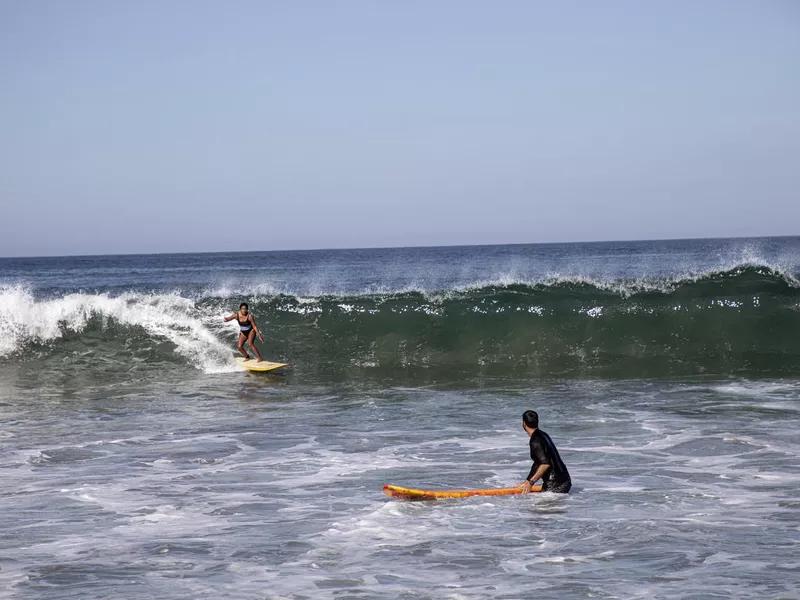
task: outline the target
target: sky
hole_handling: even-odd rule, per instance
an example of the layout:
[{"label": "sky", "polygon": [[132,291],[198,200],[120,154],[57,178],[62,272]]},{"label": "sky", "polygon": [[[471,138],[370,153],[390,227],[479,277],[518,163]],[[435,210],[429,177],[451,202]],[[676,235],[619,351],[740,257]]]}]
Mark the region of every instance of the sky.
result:
[{"label": "sky", "polygon": [[713,0],[572,2],[436,0],[310,2],[184,0],[127,2],[100,0],[0,1],[0,256],[22,256],[522,243],[569,241],[800,235],[800,3],[795,0]]}]

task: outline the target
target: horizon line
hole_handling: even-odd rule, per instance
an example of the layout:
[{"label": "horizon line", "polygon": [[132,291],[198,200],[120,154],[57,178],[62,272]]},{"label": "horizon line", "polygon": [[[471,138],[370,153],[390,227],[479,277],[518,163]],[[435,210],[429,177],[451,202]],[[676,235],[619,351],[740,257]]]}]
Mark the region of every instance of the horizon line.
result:
[{"label": "horizon line", "polygon": [[550,245],[631,243],[654,242],[701,241],[714,240],[749,240],[791,238],[800,237],[800,234],[785,234],[781,235],[731,236],[719,236],[676,238],[620,239],[545,242],[523,242],[476,244],[411,245],[396,246],[328,247],[260,250],[217,250],[195,251],[165,252],[129,252],[105,254],[100,253],[84,254],[72,254],[0,256],[0,260],[15,259],[83,258],[138,256],[180,256],[204,254],[247,254],[336,251],[380,250],[426,249],[443,248],[469,248],[512,246],[545,246]]}]

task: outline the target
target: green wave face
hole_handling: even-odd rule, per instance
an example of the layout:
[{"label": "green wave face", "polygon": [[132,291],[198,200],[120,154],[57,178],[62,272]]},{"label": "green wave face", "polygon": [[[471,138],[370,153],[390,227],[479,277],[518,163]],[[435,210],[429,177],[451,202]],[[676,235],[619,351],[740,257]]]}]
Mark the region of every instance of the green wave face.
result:
[{"label": "green wave face", "polygon": [[273,345],[283,355],[332,374],[363,370],[389,373],[401,370],[437,372],[448,378],[461,375],[514,373],[537,378],[582,377],[634,378],[715,374],[800,374],[800,291],[790,280],[766,268],[743,268],[690,281],[674,282],[655,287],[606,289],[583,283],[495,286],[431,296],[415,292],[385,295],[322,297],[307,301],[287,296],[249,299]]},{"label": "green wave face", "polygon": [[241,300],[248,301],[266,339],[261,351],[267,359],[291,362],[297,375],[324,380],[351,380],[363,377],[400,378],[407,382],[431,382],[481,376],[517,376],[525,378],[649,378],[705,375],[800,376],[800,287],[794,275],[786,275],[766,267],[748,266],[685,280],[593,282],[561,280],[547,283],[495,285],[430,294],[417,291],[304,298],[288,295],[261,295],[241,298],[201,295],[191,300],[176,294],[74,295],[39,302],[22,294],[14,297],[37,316],[35,330],[22,321],[4,326],[5,361],[30,360],[32,346],[36,359],[55,363],[75,357],[75,366],[96,364],[94,357],[113,368],[114,361],[134,361],[143,368],[189,364],[210,373],[230,368],[236,339],[235,323],[224,324],[221,317]]}]

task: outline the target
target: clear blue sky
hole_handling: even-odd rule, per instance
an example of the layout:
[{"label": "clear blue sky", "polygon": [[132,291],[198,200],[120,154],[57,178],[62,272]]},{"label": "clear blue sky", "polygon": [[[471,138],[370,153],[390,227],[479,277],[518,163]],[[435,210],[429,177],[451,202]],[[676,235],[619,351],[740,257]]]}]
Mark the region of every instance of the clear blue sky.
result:
[{"label": "clear blue sky", "polygon": [[427,245],[800,234],[800,2],[794,0],[547,2],[521,1],[204,1],[10,0],[0,3],[0,256]]}]

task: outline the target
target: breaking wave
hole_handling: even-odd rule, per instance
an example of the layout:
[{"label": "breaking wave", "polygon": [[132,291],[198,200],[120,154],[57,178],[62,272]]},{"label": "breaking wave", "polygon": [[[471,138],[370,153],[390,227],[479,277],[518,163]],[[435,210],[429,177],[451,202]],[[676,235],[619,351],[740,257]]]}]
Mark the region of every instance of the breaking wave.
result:
[{"label": "breaking wave", "polygon": [[208,373],[231,369],[236,327],[221,321],[243,300],[248,301],[266,337],[265,354],[275,359],[288,359],[303,372],[350,378],[366,371],[389,375],[399,370],[441,372],[448,376],[514,373],[540,378],[577,377],[631,378],[707,374],[791,375],[800,371],[800,283],[794,275],[761,265],[742,265],[731,269],[676,279],[595,281],[581,278],[557,278],[536,282],[509,281],[433,292],[413,290],[373,290],[360,294],[324,294],[302,297],[261,287],[247,297],[220,290],[203,293],[75,293],[41,299],[23,286],[0,287],[0,360],[25,360],[30,347],[47,359],[65,351],[139,357],[141,361],[187,362]]}]

